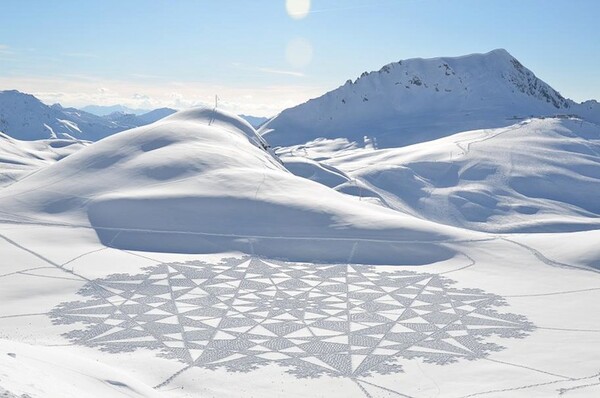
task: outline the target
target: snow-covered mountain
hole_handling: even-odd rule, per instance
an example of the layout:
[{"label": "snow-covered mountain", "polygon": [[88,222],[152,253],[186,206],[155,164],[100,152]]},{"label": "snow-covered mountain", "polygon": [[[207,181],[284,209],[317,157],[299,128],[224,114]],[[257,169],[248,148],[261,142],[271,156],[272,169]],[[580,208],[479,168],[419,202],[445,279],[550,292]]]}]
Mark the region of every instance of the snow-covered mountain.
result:
[{"label": "snow-covered mountain", "polygon": [[102,117],[74,108],[65,108],[57,104],[50,106],[46,105],[32,95],[13,90],[0,91],[0,131],[19,140],[34,140],[55,138],[78,139],[95,141],[121,131],[151,123],[176,111],[166,108],[158,109],[139,116],[131,114],[115,113]]},{"label": "snow-covered mountain", "polygon": [[129,113],[117,112],[112,113],[102,117],[104,119],[122,126],[129,126],[129,128],[137,127],[152,123],[176,112],[176,110],[169,108],[160,108],[141,115],[137,115]]},{"label": "snow-covered mountain", "polygon": [[286,146],[304,143],[320,137],[329,138],[342,137],[361,144],[365,142],[380,148],[397,147],[427,141],[463,131],[485,128],[496,128],[511,125],[517,120],[533,116],[578,115],[592,121],[600,122],[600,104],[594,101],[579,104],[567,99],[539,78],[505,50],[500,49],[484,54],[475,54],[454,58],[410,59],[386,65],[377,72],[365,73],[353,82],[349,80],[342,86],[320,97],[284,111],[261,127],[260,132],[273,146]]},{"label": "snow-covered mountain", "polygon": [[176,110],[168,107],[162,107],[164,108],[159,108],[137,116],[138,124],[140,126],[145,124],[149,124],[164,118],[173,114],[177,111]]},{"label": "snow-covered mountain", "polygon": [[264,117],[254,116],[241,114],[240,117],[245,120],[249,123],[255,128],[259,127],[264,123],[270,119],[266,117]]}]

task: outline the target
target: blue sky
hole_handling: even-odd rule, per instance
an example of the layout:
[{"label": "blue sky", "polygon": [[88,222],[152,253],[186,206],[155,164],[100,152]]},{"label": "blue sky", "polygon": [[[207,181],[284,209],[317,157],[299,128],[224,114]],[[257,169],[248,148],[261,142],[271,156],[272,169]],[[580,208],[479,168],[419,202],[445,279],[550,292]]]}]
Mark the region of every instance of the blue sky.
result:
[{"label": "blue sky", "polygon": [[[0,30],[0,89],[18,89],[36,94],[45,101],[74,105],[122,103],[142,107],[170,106],[183,107],[210,101],[217,93],[232,110],[260,115],[268,115],[334,88],[365,71],[379,69],[382,65],[405,58],[461,55],[504,47],[539,76],[566,96],[579,101],[592,98],[600,99],[600,1],[594,0],[303,0],[291,0],[286,9],[286,0],[121,0],[51,1],[7,0],[2,2]],[[304,16],[302,7],[310,2],[310,12]]]}]

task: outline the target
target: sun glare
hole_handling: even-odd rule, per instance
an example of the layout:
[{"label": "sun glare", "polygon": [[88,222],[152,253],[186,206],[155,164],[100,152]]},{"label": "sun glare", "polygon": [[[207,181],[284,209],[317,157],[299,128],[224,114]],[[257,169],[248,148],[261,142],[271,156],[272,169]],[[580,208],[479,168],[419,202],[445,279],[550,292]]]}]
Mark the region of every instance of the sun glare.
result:
[{"label": "sun glare", "polygon": [[286,51],[286,59],[291,66],[295,68],[302,68],[306,66],[311,62],[313,54],[313,48],[310,42],[303,38],[298,37],[293,39],[287,44]]},{"label": "sun glare", "polygon": [[306,17],[310,11],[311,5],[311,0],[286,0],[286,9],[289,16],[294,19],[302,19]]}]

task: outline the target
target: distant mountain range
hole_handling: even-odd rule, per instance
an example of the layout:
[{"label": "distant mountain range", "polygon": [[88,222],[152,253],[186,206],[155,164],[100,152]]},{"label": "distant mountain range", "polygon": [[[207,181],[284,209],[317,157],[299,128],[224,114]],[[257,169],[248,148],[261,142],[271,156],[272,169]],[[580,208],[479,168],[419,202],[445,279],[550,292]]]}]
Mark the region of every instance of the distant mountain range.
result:
[{"label": "distant mountain range", "polygon": [[[71,139],[94,141],[125,130],[149,124],[175,113],[176,109],[162,108],[151,110],[133,109],[121,105],[105,106],[89,105],[80,109],[63,107],[59,104],[48,106],[32,95],[13,90],[0,91],[0,131],[18,140]],[[264,123],[268,118],[243,115],[242,117],[255,127]]]},{"label": "distant mountain range", "polygon": [[[577,116],[595,123],[600,122],[600,103],[594,100],[578,103],[564,97],[556,90],[539,78],[505,50],[497,49],[488,53],[428,59],[409,59],[386,65],[376,72],[364,73],[354,81],[348,80],[343,86],[305,103],[285,110],[272,119],[242,115],[272,146],[286,146],[302,144],[319,138],[332,139],[339,138],[377,148],[399,147],[436,139],[459,132],[476,129],[505,127],[525,118],[552,116]],[[91,105],[82,110],[55,105],[47,106],[33,96],[12,90],[0,92],[0,131],[21,140],[30,140],[54,138],[73,138],[94,141],[121,131],[148,124],[174,113],[173,109],[163,108],[147,112],[118,105],[108,107]]]},{"label": "distant mountain range", "polygon": [[403,146],[435,139],[463,131],[481,128],[496,128],[511,125],[517,120],[533,116],[577,115],[593,122],[600,122],[600,104],[595,101],[588,101],[580,104],[566,98],[539,78],[505,50],[497,49],[485,54],[474,54],[458,57],[404,60],[386,65],[376,72],[364,72],[356,81],[349,80],[341,87],[300,105],[285,110],[262,126],[260,132],[269,143],[275,146],[285,146],[301,144],[320,138],[344,138],[350,141],[382,148]]},{"label": "distant mountain range", "polygon": [[243,119],[247,121],[249,123],[255,128],[257,128],[269,120],[269,118],[265,117],[259,117],[247,115],[240,114],[239,116]]},{"label": "distant mountain range", "polygon": [[141,115],[128,114],[120,112],[115,112],[105,116],[99,116],[74,108],[65,108],[58,104],[48,106],[32,95],[13,90],[0,91],[0,130],[11,137],[23,140],[34,140],[56,138],[62,138],[95,141],[118,132],[148,124],[158,120],[177,111],[167,108],[157,109]]},{"label": "distant mountain range", "polygon": [[89,105],[79,108],[83,111],[99,116],[106,116],[116,112],[128,114],[142,115],[151,111],[151,109],[142,109],[130,108],[123,105],[118,104],[109,106],[95,105]]}]

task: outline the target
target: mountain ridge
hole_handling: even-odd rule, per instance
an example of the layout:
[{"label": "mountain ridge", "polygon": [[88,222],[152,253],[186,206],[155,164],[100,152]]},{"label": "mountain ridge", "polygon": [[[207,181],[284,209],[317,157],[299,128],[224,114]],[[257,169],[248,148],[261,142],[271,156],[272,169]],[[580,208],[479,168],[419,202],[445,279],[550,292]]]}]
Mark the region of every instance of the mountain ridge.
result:
[{"label": "mountain ridge", "polygon": [[118,104],[112,105],[87,105],[80,108],[83,111],[99,116],[106,116],[111,114],[117,112],[128,114],[142,115],[151,111],[151,109],[147,109],[131,108],[124,105]]},{"label": "mountain ridge", "polygon": [[[24,93],[17,90],[0,90],[0,131],[16,139],[30,141],[58,138],[63,139],[79,139],[91,141],[95,141],[122,131],[152,123],[177,112],[174,108],[163,107],[152,110],[131,109],[122,105],[104,106],[89,105],[81,108],[65,107],[58,103],[51,105],[45,104],[32,94]],[[266,122],[269,118],[247,115],[239,115],[256,128]]]},{"label": "mountain ridge", "polygon": [[592,100],[579,104],[566,98],[542,80],[504,49],[497,49],[484,54],[471,54],[458,57],[416,58],[387,64],[377,71],[364,73],[354,81],[350,80],[336,89],[294,107],[285,110],[259,128],[260,132],[274,146],[296,145],[320,138],[347,138],[351,141],[361,142],[367,138],[381,147],[403,146],[439,138],[458,132],[482,128],[495,128],[508,126],[516,120],[534,116],[578,115],[593,122],[600,122],[600,104]]},{"label": "mountain ridge", "polygon": [[60,104],[46,105],[33,95],[15,90],[0,91],[0,131],[16,139],[28,141],[59,138],[68,139],[76,139],[94,141],[119,132],[151,123],[171,114],[176,111],[168,108],[160,108],[141,115],[115,113],[102,117],[76,108],[64,107]]}]

